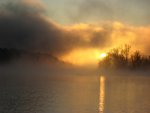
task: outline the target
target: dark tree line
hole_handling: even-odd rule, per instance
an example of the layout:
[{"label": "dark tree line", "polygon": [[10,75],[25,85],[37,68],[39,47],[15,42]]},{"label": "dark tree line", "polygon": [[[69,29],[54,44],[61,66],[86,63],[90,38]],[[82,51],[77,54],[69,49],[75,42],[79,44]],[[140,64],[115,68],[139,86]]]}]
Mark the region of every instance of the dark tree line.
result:
[{"label": "dark tree line", "polygon": [[22,59],[30,61],[35,63],[36,62],[42,61],[45,62],[43,61],[52,62],[59,62],[59,59],[58,58],[54,56],[49,53],[34,52],[22,50],[15,49],[1,48],[0,49],[0,64],[5,64],[10,63],[10,62],[15,60]]},{"label": "dark tree line", "polygon": [[15,59],[19,59],[17,58],[21,57],[21,52],[18,50],[14,49],[0,48],[0,62],[1,64],[9,62]]},{"label": "dark tree line", "polygon": [[99,62],[99,67],[103,69],[129,69],[133,70],[148,69],[150,68],[150,56],[146,56],[142,55],[139,51],[134,51],[134,52],[130,54],[131,46],[127,45],[122,46],[124,47],[115,48],[111,50],[107,53],[107,55],[103,60]]}]

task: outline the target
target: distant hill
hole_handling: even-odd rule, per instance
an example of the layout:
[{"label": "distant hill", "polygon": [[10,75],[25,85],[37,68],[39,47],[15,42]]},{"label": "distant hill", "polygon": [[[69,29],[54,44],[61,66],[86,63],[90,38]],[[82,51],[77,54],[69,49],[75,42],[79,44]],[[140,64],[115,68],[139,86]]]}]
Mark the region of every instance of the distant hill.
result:
[{"label": "distant hill", "polygon": [[66,63],[60,60],[56,57],[49,53],[33,52],[31,52],[23,50],[14,49],[0,48],[0,64],[6,64],[16,60],[20,60],[20,59],[31,62],[35,63],[38,62],[53,63],[61,63],[65,64]]}]

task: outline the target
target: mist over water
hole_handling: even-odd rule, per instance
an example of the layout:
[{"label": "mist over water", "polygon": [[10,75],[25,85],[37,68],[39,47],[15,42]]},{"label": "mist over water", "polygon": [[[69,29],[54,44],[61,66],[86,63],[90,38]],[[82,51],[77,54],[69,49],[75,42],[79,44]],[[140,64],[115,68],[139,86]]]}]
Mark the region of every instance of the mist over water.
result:
[{"label": "mist over water", "polygon": [[[51,20],[51,19],[47,14],[46,7],[42,0],[4,0],[0,2],[0,113],[148,113],[150,110],[150,93],[149,89],[150,85],[150,78],[149,74],[150,62],[150,56],[145,56],[137,51],[128,57],[130,48],[127,44],[124,48],[115,49],[108,54],[106,50],[111,48],[115,45],[118,45],[126,42],[133,45],[134,49],[138,48],[148,55],[150,48],[149,43],[150,26],[141,27],[130,25],[123,23],[117,19],[119,21],[102,22],[102,25],[98,22],[93,22],[96,24],[81,23],[65,26]],[[108,16],[106,12],[109,14],[112,11],[109,9],[116,9],[107,7],[107,3],[94,0],[93,1],[87,0],[83,0],[79,5],[78,10],[74,11],[78,14],[72,16],[76,19],[80,16],[80,18],[87,18],[90,12],[95,12],[96,16],[100,14],[98,9],[102,9],[104,18]],[[77,66],[73,65],[74,60],[76,65],[81,64],[82,60],[90,63],[98,58],[101,54],[101,69],[90,64],[83,66]],[[121,18],[123,10],[118,10],[119,6],[116,11],[121,11]],[[122,5],[123,2],[118,2],[118,5]],[[64,21],[64,16],[59,20]],[[145,3],[140,6],[145,6],[146,0]],[[130,4],[135,4],[135,1]],[[104,51],[103,56],[101,53]],[[55,11],[52,13],[55,15]],[[143,16],[145,17],[146,12]],[[117,2],[113,4],[116,5]],[[129,2],[125,4],[128,5]],[[73,64],[66,63],[69,62]]]},{"label": "mist over water", "polygon": [[56,113],[146,113],[150,110],[149,107],[150,104],[149,99],[150,91],[149,93],[150,80],[150,76],[140,75],[133,75],[133,72],[115,73],[104,74],[95,70],[88,70],[88,68],[79,68],[72,66],[65,65],[61,65],[56,63],[51,64],[47,64],[17,63],[12,63],[8,65],[4,65],[0,67],[1,71],[0,72],[0,101],[0,112],[5,113],[34,113],[32,112],[41,113],[47,113],[51,112]]},{"label": "mist over water", "polygon": [[1,66],[0,77],[0,112],[5,113],[34,113],[32,112],[41,113],[51,113],[49,112],[58,113],[98,113],[99,101],[99,76],[95,74],[91,75],[90,73],[82,71],[72,66],[72,69],[71,67],[54,63],[52,64],[34,64],[12,63],[12,64]]}]

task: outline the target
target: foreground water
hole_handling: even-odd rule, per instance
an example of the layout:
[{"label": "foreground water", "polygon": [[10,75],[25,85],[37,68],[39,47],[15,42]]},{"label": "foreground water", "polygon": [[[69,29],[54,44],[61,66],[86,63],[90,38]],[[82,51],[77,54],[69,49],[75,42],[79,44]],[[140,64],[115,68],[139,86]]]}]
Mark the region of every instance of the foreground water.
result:
[{"label": "foreground water", "polygon": [[68,75],[59,75],[55,76],[45,77],[46,79],[39,78],[34,81],[28,78],[25,78],[28,80],[19,80],[22,82],[12,83],[16,80],[9,80],[9,83],[4,83],[0,88],[0,113],[98,113],[99,93],[99,81],[98,76],[92,76],[94,77],[88,76]]},{"label": "foreground water", "polygon": [[112,75],[114,76],[101,76],[100,79],[100,94],[99,113],[149,113],[150,111],[150,89],[149,91],[150,85],[150,77],[146,76],[137,76],[135,75],[131,76],[125,75],[127,76],[116,76]]},{"label": "foreground water", "polygon": [[[150,89],[149,91],[150,85],[150,77],[146,76],[104,76],[102,75],[98,76],[86,75],[82,76],[76,75],[72,76],[72,75],[67,76],[63,75],[64,76],[52,76],[45,79],[39,79],[31,80],[29,79],[17,80],[21,82],[14,83],[10,83],[10,82],[0,85],[0,113],[149,113],[150,109]],[[16,80],[12,80],[13,82]]]}]

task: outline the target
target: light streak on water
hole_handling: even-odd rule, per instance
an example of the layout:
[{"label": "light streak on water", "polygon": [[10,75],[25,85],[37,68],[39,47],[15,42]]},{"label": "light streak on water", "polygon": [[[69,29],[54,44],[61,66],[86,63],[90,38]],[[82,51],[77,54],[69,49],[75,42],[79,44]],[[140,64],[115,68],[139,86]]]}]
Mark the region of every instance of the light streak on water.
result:
[{"label": "light streak on water", "polygon": [[104,113],[104,109],[105,99],[105,77],[104,76],[100,76],[100,88],[99,101],[99,113]]}]

